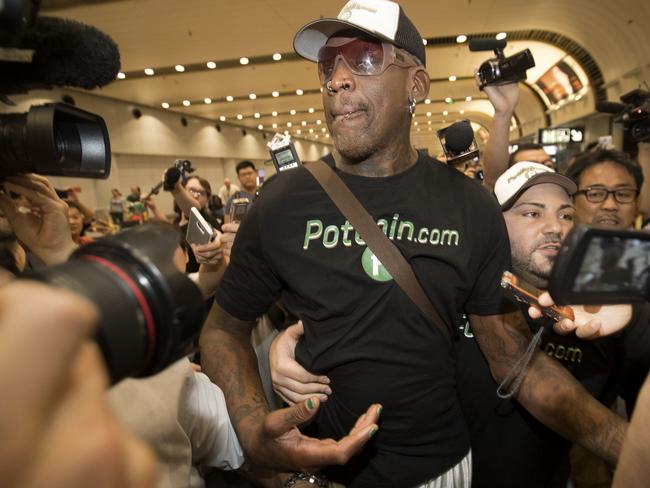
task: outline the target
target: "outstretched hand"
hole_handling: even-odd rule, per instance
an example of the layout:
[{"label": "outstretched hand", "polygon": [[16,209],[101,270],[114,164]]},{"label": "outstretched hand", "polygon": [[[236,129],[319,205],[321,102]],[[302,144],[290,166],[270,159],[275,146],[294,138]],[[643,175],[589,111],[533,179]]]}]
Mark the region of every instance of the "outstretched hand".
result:
[{"label": "outstretched hand", "polygon": [[361,415],[347,435],[339,440],[327,439],[321,440],[305,436],[299,431],[298,426],[311,420],[317,412],[321,402],[316,396],[292,406],[268,413],[253,434],[253,441],[242,439],[247,453],[256,465],[302,472],[315,472],[329,465],[341,465],[347,463],[351,457],[359,453],[378,430],[378,422],[382,407],[378,404],[371,405],[365,413]]}]

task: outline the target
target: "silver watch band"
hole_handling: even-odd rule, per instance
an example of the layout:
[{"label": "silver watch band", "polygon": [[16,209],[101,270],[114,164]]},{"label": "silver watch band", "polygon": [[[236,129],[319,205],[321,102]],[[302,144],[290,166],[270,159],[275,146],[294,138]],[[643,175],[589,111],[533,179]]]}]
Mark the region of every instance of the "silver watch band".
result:
[{"label": "silver watch band", "polygon": [[330,485],[328,480],[323,476],[318,474],[298,473],[292,473],[288,479],[284,482],[283,488],[290,488],[297,484],[298,482],[303,481],[309,483],[315,487],[322,488],[329,488]]}]

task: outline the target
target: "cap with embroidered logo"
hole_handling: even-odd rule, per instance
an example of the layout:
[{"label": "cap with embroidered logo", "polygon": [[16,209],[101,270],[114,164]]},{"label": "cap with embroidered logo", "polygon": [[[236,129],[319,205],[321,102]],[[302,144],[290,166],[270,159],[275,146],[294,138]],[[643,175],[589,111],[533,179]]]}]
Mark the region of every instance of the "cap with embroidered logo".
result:
[{"label": "cap with embroidered logo", "polygon": [[331,18],[321,19],[311,22],[301,28],[294,38],[294,49],[301,56],[312,61],[318,61],[318,52],[326,43],[329,38],[342,31],[353,29],[359,30],[381,41],[386,41],[412,54],[425,66],[426,60],[425,48],[422,37],[399,4],[388,0],[350,0],[343,8],[336,19]]}]

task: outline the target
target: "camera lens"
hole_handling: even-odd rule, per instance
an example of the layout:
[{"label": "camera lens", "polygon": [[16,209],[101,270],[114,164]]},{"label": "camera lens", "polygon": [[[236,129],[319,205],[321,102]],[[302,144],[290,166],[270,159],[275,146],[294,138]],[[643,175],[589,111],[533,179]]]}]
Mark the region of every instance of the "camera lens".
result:
[{"label": "camera lens", "polygon": [[145,376],[156,373],[189,352],[205,318],[206,312],[201,293],[191,280],[173,265],[173,255],[179,245],[179,233],[171,226],[157,224],[134,228],[85,246],[74,253],[71,260],[59,266],[38,271],[25,277],[43,281],[75,291],[89,298],[100,310],[100,318],[96,339],[105,358],[112,381],[116,382],[127,376]]}]

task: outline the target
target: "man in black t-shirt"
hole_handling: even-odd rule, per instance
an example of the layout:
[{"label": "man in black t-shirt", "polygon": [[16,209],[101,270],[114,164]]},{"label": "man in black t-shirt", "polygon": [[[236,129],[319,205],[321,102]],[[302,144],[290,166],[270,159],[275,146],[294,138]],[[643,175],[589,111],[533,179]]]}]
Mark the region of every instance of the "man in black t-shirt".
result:
[{"label": "man in black t-shirt", "polygon": [[[469,486],[469,441],[456,395],[454,353],[443,332],[424,317],[305,168],[298,168],[267,182],[240,228],[230,261],[200,339],[203,369],[223,390],[241,443],[251,461],[268,467],[312,471],[324,466],[345,463],[357,452],[362,452],[342,468],[327,472],[348,487],[411,487],[446,481],[447,486]],[[511,265],[506,229],[497,203],[476,182],[414,150],[410,142],[410,125],[417,103],[425,99],[429,88],[423,40],[400,6],[387,0],[350,0],[336,19],[322,19],[304,26],[293,41],[299,55],[317,62],[326,120],[336,149],[328,162],[406,258],[433,304],[448,324],[457,323],[464,309],[495,377],[503,378],[526,347],[530,333],[519,311],[504,313],[498,291],[501,273]],[[334,394],[321,406],[317,398],[268,414],[249,337],[256,318],[281,296],[285,305],[302,319],[306,333],[295,351],[298,361],[309,370],[329,374]],[[617,456],[625,425],[591,398],[563,368],[539,352],[527,373],[517,398],[541,420],[613,461]],[[309,433],[325,441],[305,436],[296,427],[310,419]],[[278,419],[293,419],[296,429],[278,429]]]},{"label": "man in black t-shirt", "polygon": [[[459,382],[458,390],[462,408],[469,427],[473,454],[473,484],[474,488],[502,487],[565,488],[569,472],[568,454],[570,443],[542,425],[514,401],[498,398],[494,393],[497,387],[489,372],[486,361],[473,338],[470,325],[463,323],[457,349]],[[571,197],[577,188],[574,182],[536,163],[522,162],[513,166],[496,181],[495,192],[504,213],[512,251],[513,272],[540,289],[546,289],[552,266],[562,240],[573,225],[574,207]],[[540,347],[547,355],[556,359],[576,377],[592,395],[608,406],[621,390],[620,374],[623,364],[629,362],[647,370],[650,353],[649,306],[645,305],[634,306],[632,319],[621,335],[588,341],[582,340],[573,335],[560,336],[552,330],[550,319],[527,320],[533,333],[545,326]]]}]

